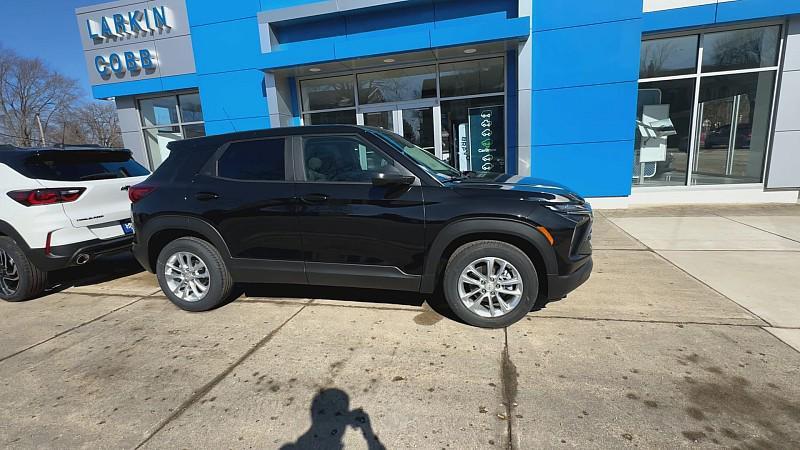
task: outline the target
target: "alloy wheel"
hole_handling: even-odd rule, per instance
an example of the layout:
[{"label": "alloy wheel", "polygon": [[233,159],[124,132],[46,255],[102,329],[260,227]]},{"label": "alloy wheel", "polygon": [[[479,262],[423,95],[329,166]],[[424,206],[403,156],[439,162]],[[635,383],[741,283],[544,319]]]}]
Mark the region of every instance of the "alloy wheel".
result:
[{"label": "alloy wheel", "polygon": [[466,308],[481,317],[488,318],[495,318],[503,316],[514,310],[520,303],[523,293],[523,282],[519,271],[509,262],[503,259],[494,257],[484,257],[476,260],[469,264],[461,273],[458,284],[459,297]]},{"label": "alloy wheel", "polygon": [[164,268],[164,274],[168,287],[173,294],[182,300],[190,302],[198,302],[205,298],[211,285],[211,278],[206,264],[196,255],[190,252],[177,252],[169,257]]},{"label": "alloy wheel", "polygon": [[0,249],[0,291],[6,296],[11,296],[15,294],[19,287],[20,278],[18,268],[14,260],[4,249]]}]

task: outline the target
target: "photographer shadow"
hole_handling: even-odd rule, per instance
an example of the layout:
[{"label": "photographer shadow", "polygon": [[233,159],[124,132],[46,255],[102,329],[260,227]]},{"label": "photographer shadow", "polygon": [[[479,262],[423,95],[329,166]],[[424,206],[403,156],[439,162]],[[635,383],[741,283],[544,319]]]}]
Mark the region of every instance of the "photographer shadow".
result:
[{"label": "photographer shadow", "polygon": [[374,431],[368,414],[361,409],[350,410],[350,400],[348,394],[339,389],[325,389],[319,391],[312,401],[310,411],[312,423],[309,429],[293,443],[288,443],[282,446],[280,450],[294,450],[317,449],[323,450],[344,449],[343,437],[348,426],[360,431],[370,450],[385,450],[385,446],[380,441]]}]

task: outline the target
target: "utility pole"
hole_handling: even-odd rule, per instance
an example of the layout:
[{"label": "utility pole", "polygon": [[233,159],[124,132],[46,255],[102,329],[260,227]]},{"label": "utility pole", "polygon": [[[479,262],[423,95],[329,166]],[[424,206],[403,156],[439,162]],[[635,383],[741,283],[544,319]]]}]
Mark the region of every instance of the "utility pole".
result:
[{"label": "utility pole", "polygon": [[40,138],[41,144],[42,147],[46,147],[46,143],[42,125],[40,118],[40,114],[36,112],[35,116],[40,134]]}]

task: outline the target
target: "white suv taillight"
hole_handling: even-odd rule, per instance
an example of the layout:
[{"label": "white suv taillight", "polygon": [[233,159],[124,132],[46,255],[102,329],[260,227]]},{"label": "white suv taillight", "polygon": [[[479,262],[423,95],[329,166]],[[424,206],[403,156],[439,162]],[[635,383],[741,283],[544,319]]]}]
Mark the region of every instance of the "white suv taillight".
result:
[{"label": "white suv taillight", "polygon": [[85,192],[86,188],[80,187],[76,188],[54,188],[14,191],[6,193],[11,198],[26,207],[44,205],[50,205],[62,203],[70,203],[76,201]]}]

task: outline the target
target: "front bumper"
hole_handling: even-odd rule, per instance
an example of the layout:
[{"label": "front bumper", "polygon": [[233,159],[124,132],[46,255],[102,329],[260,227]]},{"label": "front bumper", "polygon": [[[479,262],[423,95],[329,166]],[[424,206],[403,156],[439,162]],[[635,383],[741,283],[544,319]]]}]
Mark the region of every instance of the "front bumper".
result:
[{"label": "front bumper", "polygon": [[582,265],[576,270],[570,274],[566,275],[548,275],[548,300],[556,300],[564,298],[568,294],[576,289],[590,278],[593,267],[593,261],[591,257],[587,257]]},{"label": "front bumper", "polygon": [[57,270],[79,265],[77,261],[80,255],[86,255],[90,258],[83,264],[101,256],[114,254],[130,250],[133,240],[133,236],[122,236],[122,237],[106,240],[99,239],[75,243],[51,248],[50,254],[46,254],[44,248],[36,249],[31,249],[28,255],[27,255],[33,264],[42,270],[47,271]]}]

